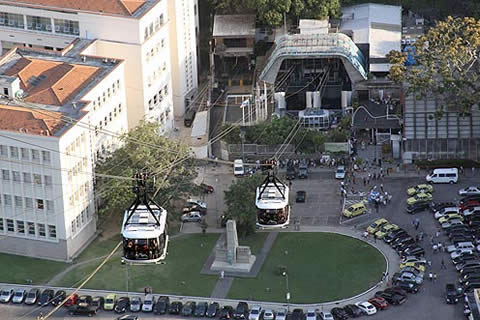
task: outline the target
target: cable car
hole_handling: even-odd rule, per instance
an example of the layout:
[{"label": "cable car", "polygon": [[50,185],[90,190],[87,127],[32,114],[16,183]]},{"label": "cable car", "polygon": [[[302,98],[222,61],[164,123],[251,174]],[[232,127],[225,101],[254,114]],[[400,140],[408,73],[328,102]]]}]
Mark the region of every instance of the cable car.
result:
[{"label": "cable car", "polygon": [[256,226],[263,229],[286,228],[290,221],[289,189],[290,188],[275,176],[274,170],[270,170],[262,185],[258,186],[256,192],[256,207],[258,208]]},{"label": "cable car", "polygon": [[153,190],[153,185],[146,183],[146,175],[141,174],[137,181],[137,185],[133,189],[136,194],[136,198],[128,210],[125,211],[122,227],[123,249],[122,263],[137,263],[141,264],[156,263],[166,258],[168,242],[167,221],[167,211],[156,203],[147,194]]}]

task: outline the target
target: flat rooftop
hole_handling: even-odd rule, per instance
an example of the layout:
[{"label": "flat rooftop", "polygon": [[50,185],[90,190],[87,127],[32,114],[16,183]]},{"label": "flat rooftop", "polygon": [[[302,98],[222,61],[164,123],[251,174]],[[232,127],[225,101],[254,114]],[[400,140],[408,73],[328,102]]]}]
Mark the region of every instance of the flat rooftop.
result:
[{"label": "flat rooftop", "polygon": [[0,4],[11,5],[18,7],[25,7],[58,11],[79,12],[84,12],[105,15],[111,15],[129,17],[139,17],[162,0],[0,0]]},{"label": "flat rooftop", "polygon": [[256,31],[255,25],[256,19],[255,15],[215,15],[214,20],[213,33],[212,37],[255,37]]}]

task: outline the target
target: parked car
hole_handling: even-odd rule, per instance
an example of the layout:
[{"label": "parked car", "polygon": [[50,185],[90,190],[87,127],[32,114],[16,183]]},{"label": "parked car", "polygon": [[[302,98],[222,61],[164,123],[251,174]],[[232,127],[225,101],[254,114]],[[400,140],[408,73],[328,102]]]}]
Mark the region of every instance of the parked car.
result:
[{"label": "parked car", "polygon": [[409,293],[418,293],[419,289],[420,289],[420,285],[414,282],[409,282],[397,281],[395,285]]},{"label": "parked car", "polygon": [[401,236],[408,236],[408,234],[405,230],[401,229],[397,229],[399,230],[395,230],[386,235],[383,239],[386,243],[390,244],[396,239]]},{"label": "parked car", "polygon": [[321,311],[319,314],[320,319],[323,320],[334,320],[333,315],[329,312],[325,311]]},{"label": "parked car", "polygon": [[309,178],[308,177],[308,166],[306,160],[301,160],[299,164],[298,177],[298,178],[303,179]]},{"label": "parked car", "polygon": [[387,301],[383,298],[378,296],[375,296],[368,300],[368,302],[372,304],[378,310],[384,310],[388,309],[389,305]]},{"label": "parked car", "polygon": [[383,291],[386,293],[392,294],[396,294],[407,297],[407,291],[402,288],[398,286],[394,286],[392,287],[387,288]]},{"label": "parked car", "polygon": [[212,318],[216,317],[219,311],[219,304],[216,302],[212,302],[214,303],[210,303],[206,312],[206,317],[211,318]]},{"label": "parked car", "polygon": [[450,254],[451,259],[454,259],[463,255],[464,254],[473,254],[473,249],[467,248],[463,248],[465,249],[459,249],[452,252]]},{"label": "parked car", "polygon": [[38,298],[40,294],[40,290],[37,288],[34,288],[30,289],[25,299],[25,301],[24,303],[28,305],[32,305],[36,303]]},{"label": "parked car", "polygon": [[432,196],[430,193],[418,193],[413,196],[407,199],[406,201],[407,205],[411,205],[416,203],[418,202],[427,201],[431,201],[433,197]]},{"label": "parked car", "polygon": [[175,301],[169,305],[168,313],[171,314],[177,315],[181,312],[183,305],[181,302]]},{"label": "parked car", "polygon": [[162,296],[158,298],[157,303],[155,303],[155,306],[153,310],[153,313],[158,314],[166,314],[168,310],[170,303],[170,298],[168,297]]},{"label": "parked car", "polygon": [[335,173],[335,178],[338,179],[344,179],[345,177],[345,167],[343,166],[338,166]]},{"label": "parked car", "polygon": [[293,165],[288,165],[286,171],[286,176],[287,180],[294,180],[296,177],[297,176],[296,169]]},{"label": "parked car", "polygon": [[452,219],[454,220],[448,220],[450,221],[441,224],[442,229],[446,230],[448,233],[448,231],[452,226],[459,225],[463,225],[463,222],[461,220],[457,219]]},{"label": "parked car", "polygon": [[78,298],[78,294],[73,294],[69,296],[68,297],[68,298],[63,306],[67,307],[77,304]]},{"label": "parked car", "polygon": [[346,312],[343,308],[335,307],[336,308],[332,308],[331,311],[330,311],[333,316],[335,320],[344,320],[348,319],[348,316]]},{"label": "parked car", "polygon": [[49,305],[53,299],[54,295],[54,290],[50,289],[44,289],[44,290],[40,295],[37,302],[38,305],[43,307]]},{"label": "parked car", "polygon": [[437,220],[441,223],[441,224],[446,223],[450,221],[457,220],[464,221],[464,217],[461,215],[457,213],[449,213],[442,217]]},{"label": "parked car", "polygon": [[349,316],[350,317],[354,318],[362,316],[364,312],[363,311],[363,310],[356,305],[352,304],[349,304],[345,306],[344,309]]},{"label": "parked car", "polygon": [[382,238],[392,231],[400,228],[395,224],[391,223],[387,223],[382,226],[379,231],[376,232],[375,235],[378,239],[384,239]]},{"label": "parked car", "polygon": [[273,310],[269,309],[265,309],[265,311],[263,313],[263,320],[275,320],[275,312]]},{"label": "parked car", "polygon": [[243,160],[241,159],[235,159],[234,162],[234,176],[239,177],[237,176],[242,176],[245,174],[245,170]]},{"label": "parked car", "polygon": [[206,202],[199,200],[200,199],[189,198],[186,203],[187,208],[188,207],[192,207],[196,206],[200,207],[204,209],[207,209],[207,205]]},{"label": "parked car", "polygon": [[449,214],[456,213],[460,213],[460,209],[459,208],[455,206],[456,207],[447,207],[440,210],[434,213],[434,215],[435,219],[439,219]]},{"label": "parked car", "polygon": [[356,305],[367,315],[372,315],[376,313],[377,312],[377,308],[374,305],[367,301],[363,301],[365,302],[357,302]]},{"label": "parked car", "polygon": [[433,191],[433,186],[428,184],[419,184],[419,185],[412,187],[408,188],[407,190],[407,194],[410,196],[412,196],[418,193],[432,193]]},{"label": "parked car", "polygon": [[208,309],[208,303],[206,302],[201,302],[197,304],[194,312],[194,316],[197,317],[205,317],[207,309]]},{"label": "parked car", "polygon": [[26,297],[27,293],[27,292],[25,289],[21,288],[15,290],[14,295],[11,300],[13,302],[11,303],[18,304],[23,303]]},{"label": "parked car", "polygon": [[386,300],[389,304],[394,305],[398,305],[403,304],[406,300],[406,295],[404,296],[399,294],[395,292],[391,292],[379,291],[375,293],[375,296],[380,297]]},{"label": "parked car", "polygon": [[430,208],[433,213],[434,213],[444,208],[449,207],[455,207],[457,206],[456,203],[452,202],[440,202],[434,203],[436,202],[431,202],[430,204]]},{"label": "parked car", "polygon": [[476,186],[470,186],[459,190],[458,193],[461,196],[480,195],[480,188]]},{"label": "parked car", "polygon": [[347,218],[352,218],[356,216],[358,216],[366,212],[366,207],[363,201],[361,202],[360,202],[353,204],[344,210],[343,215]]},{"label": "parked car", "polygon": [[415,214],[419,212],[422,212],[430,208],[430,203],[428,202],[418,202],[416,203],[411,205],[407,205],[406,210],[407,213],[411,214]]},{"label": "parked car", "polygon": [[373,234],[377,232],[383,224],[388,223],[388,220],[384,219],[385,218],[381,218],[379,219],[378,219],[374,222],[367,228],[367,232],[370,234]]},{"label": "parked car", "polygon": [[130,311],[133,312],[139,312],[141,310],[142,306],[142,301],[140,297],[132,297],[130,301]]},{"label": "parked car", "polygon": [[428,263],[427,262],[427,260],[423,258],[420,258],[416,256],[405,256],[401,261],[401,263],[416,262],[424,264]]},{"label": "parked car", "polygon": [[155,297],[152,295],[154,294],[147,294],[143,300],[142,311],[145,312],[152,312],[155,305]]},{"label": "parked car", "polygon": [[417,270],[421,272],[425,272],[426,268],[425,264],[420,263],[416,262],[409,262],[405,263],[401,263],[400,265],[400,269],[403,269],[409,267],[415,268]]},{"label": "parked car", "polygon": [[129,308],[130,304],[130,298],[128,297],[120,297],[117,301],[115,305],[114,310],[117,313],[124,313]]},{"label": "parked car", "polygon": [[251,308],[248,318],[250,320],[259,320],[261,315],[262,310],[261,306],[256,305]]},{"label": "parked car", "polygon": [[190,301],[188,302],[186,302],[183,306],[181,314],[185,317],[187,317],[192,316],[195,310],[196,306],[196,302]]},{"label": "parked car", "polygon": [[77,304],[90,305],[92,301],[92,296],[88,295],[80,295],[78,299]]},{"label": "parked car", "polygon": [[139,320],[137,316],[133,315],[123,315],[118,317],[114,320]]},{"label": "parked car", "polygon": [[181,216],[181,221],[184,222],[200,222],[203,218],[203,217],[200,212],[196,211],[193,211],[186,213]]},{"label": "parked car", "polygon": [[304,318],[304,314],[303,309],[297,308],[295,309],[294,309],[291,315],[291,320],[303,320]]},{"label": "parked car", "polygon": [[90,317],[96,314],[97,312],[97,308],[93,306],[91,306],[87,304],[79,304],[75,305],[69,306],[68,313],[71,315],[79,315],[88,316]]},{"label": "parked car", "polygon": [[275,320],[286,320],[287,316],[287,310],[285,309],[281,309],[277,310],[277,312]]},{"label": "parked car", "polygon": [[65,299],[67,295],[66,296],[66,291],[62,290],[57,290],[57,292],[55,293],[53,298],[51,302],[53,306],[54,305],[55,306],[59,304]]},{"label": "parked car", "polygon": [[249,307],[248,309],[248,304],[245,302],[239,302],[233,314],[233,317],[236,319],[246,319],[248,315]]},{"label": "parked car", "polygon": [[296,202],[299,203],[304,203],[306,200],[306,191],[302,190],[300,190],[296,192]]},{"label": "parked car", "polygon": [[317,320],[317,315],[315,310],[313,309],[308,309],[305,315],[305,320]]},{"label": "parked car", "polygon": [[411,272],[407,272],[405,271],[403,272],[399,272],[394,274],[392,278],[393,283],[395,283],[399,281],[405,282],[414,282],[418,284],[424,283],[423,282],[423,278]]},{"label": "parked car", "polygon": [[1,290],[0,295],[0,302],[3,303],[9,303],[12,298],[14,294],[14,292],[13,288],[5,288]]},{"label": "parked car", "polygon": [[105,299],[104,306],[104,310],[109,311],[114,309],[116,302],[117,299],[115,294],[108,294]]},{"label": "parked car", "polygon": [[92,298],[91,306],[95,308],[96,308],[97,311],[103,309],[104,303],[104,297],[100,296],[96,296]]},{"label": "parked car", "polygon": [[233,319],[233,314],[234,310],[232,306],[225,306],[220,310],[219,315],[220,320],[224,320]]},{"label": "parked car", "polygon": [[459,298],[458,292],[455,286],[455,284],[451,283],[447,283],[446,286],[445,296],[447,304],[455,304],[458,302],[458,298]]}]

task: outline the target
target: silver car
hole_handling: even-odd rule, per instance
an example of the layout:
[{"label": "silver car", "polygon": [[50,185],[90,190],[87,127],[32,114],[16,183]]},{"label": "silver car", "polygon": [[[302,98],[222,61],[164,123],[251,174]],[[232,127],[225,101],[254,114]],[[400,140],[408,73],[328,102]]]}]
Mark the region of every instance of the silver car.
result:
[{"label": "silver car", "polygon": [[36,288],[31,288],[27,295],[24,303],[28,305],[31,305],[36,303],[38,298],[40,294],[40,290]]},{"label": "silver car", "polygon": [[14,290],[11,288],[4,288],[6,289],[2,289],[0,295],[0,302],[5,303],[11,302],[10,301],[14,293]]},{"label": "silver car", "polygon": [[144,297],[144,302],[142,307],[142,311],[145,312],[152,312],[155,302],[154,296],[151,294],[147,294],[145,298]]},{"label": "silver car", "polygon": [[286,309],[280,309],[279,311],[278,309],[276,316],[276,320],[286,320],[287,313]]},{"label": "silver car", "polygon": [[12,303],[19,304],[24,302],[27,292],[25,289],[16,289],[14,293],[14,295],[12,299]]},{"label": "silver car", "polygon": [[142,308],[142,302],[140,297],[132,297],[130,301],[130,311],[135,312],[139,312]]}]

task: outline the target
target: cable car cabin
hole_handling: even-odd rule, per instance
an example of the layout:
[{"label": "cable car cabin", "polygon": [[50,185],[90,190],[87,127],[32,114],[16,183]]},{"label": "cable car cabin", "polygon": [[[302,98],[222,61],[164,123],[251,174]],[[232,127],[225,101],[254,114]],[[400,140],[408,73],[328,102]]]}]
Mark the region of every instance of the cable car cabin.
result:
[{"label": "cable car cabin", "polygon": [[[122,262],[133,263],[156,263],[161,260],[165,259],[167,250],[168,240],[167,228],[166,224],[167,214],[166,210],[152,203],[149,205],[157,219],[156,221],[145,205],[139,205],[132,215],[132,209],[126,210],[122,226],[123,248],[123,253]],[[127,220],[130,215],[130,219]]]},{"label": "cable car cabin", "polygon": [[258,208],[257,217],[257,227],[262,229],[285,228],[288,226],[290,217],[289,192],[289,188],[279,180],[275,178],[269,181],[267,176],[265,183],[258,187],[256,193],[256,207]]}]

